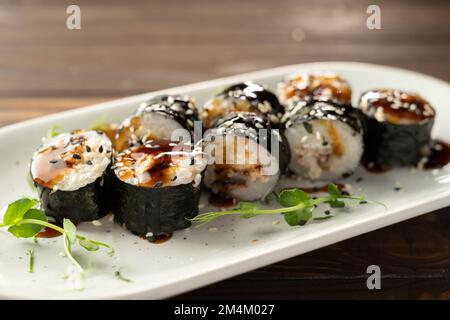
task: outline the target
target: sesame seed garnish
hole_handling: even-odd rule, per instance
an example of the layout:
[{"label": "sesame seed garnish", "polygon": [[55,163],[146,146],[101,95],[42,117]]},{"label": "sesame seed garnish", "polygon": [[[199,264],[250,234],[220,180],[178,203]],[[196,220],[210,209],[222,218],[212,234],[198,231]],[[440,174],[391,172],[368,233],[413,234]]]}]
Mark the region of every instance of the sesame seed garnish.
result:
[{"label": "sesame seed garnish", "polygon": [[54,164],[55,164],[59,161],[57,160],[52,160],[50,161],[49,162],[49,163]]},{"label": "sesame seed garnish", "polygon": [[159,182],[155,183],[154,187],[157,188],[161,187],[162,186],[162,182],[161,181],[157,181]]},{"label": "sesame seed garnish", "polygon": [[79,159],[77,160],[81,159],[81,156],[78,154],[73,154],[73,158],[75,159]]},{"label": "sesame seed garnish", "polygon": [[91,152],[91,150],[90,146],[86,145],[86,150],[87,152]]},{"label": "sesame seed garnish", "polygon": [[90,160],[89,160],[85,163],[88,165],[93,165],[92,161]]},{"label": "sesame seed garnish", "polygon": [[103,153],[103,149],[104,150],[102,145],[100,146],[98,151],[100,152],[98,153]]}]

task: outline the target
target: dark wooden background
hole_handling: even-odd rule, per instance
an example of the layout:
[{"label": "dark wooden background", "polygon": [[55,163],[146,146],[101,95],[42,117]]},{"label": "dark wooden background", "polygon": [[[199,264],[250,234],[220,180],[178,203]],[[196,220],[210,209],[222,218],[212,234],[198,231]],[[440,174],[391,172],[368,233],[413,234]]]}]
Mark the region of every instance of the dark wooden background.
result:
[{"label": "dark wooden background", "polygon": [[[364,1],[238,0],[216,1],[211,0],[111,1],[64,0],[36,1],[1,0],[0,5],[0,126],[35,117],[129,95],[249,71],[302,62],[347,60],[369,62],[406,68],[422,72],[450,81],[450,1]],[[450,209],[446,208],[309,253],[182,295],[181,298],[307,298],[344,298],[367,299],[378,298],[449,299],[450,247]],[[70,31],[65,28],[66,8],[70,4],[79,4],[82,12],[82,30]],[[370,263],[380,265],[382,272],[382,290],[367,290],[365,270]],[[381,6],[382,30],[371,31],[366,28],[366,8],[370,3]]]}]

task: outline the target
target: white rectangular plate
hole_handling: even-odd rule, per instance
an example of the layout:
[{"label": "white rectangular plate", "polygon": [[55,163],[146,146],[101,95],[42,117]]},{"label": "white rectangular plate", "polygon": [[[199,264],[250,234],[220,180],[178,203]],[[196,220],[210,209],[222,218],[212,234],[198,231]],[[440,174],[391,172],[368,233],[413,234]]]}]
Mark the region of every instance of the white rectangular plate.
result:
[{"label": "white rectangular plate", "polygon": [[[64,276],[67,272],[69,261],[58,254],[63,250],[61,238],[44,239],[34,246],[31,240],[16,239],[4,230],[0,231],[0,298],[77,299],[108,298],[163,298],[178,294],[303,253],[446,206],[450,205],[450,167],[433,171],[412,171],[408,169],[398,169],[382,175],[371,175],[361,168],[351,177],[342,181],[353,184],[353,193],[364,192],[368,198],[380,201],[387,205],[387,210],[380,206],[372,205],[359,206],[349,211],[336,212],[336,218],[300,227],[288,227],[281,216],[262,217],[246,220],[229,217],[218,220],[204,227],[177,231],[169,242],[157,245],[140,239],[112,223],[109,216],[101,220],[101,227],[86,222],[80,225],[80,231],[91,237],[112,244],[116,249],[116,255],[110,259],[102,252],[95,253],[92,262],[95,268],[84,282],[84,291],[69,290]],[[297,71],[333,71],[339,73],[350,82],[355,102],[363,90],[379,87],[390,87],[419,92],[438,110],[433,135],[450,141],[450,105],[450,85],[431,77],[408,71],[368,64],[331,62],[289,66],[199,83],[141,95],[57,114],[24,122],[0,129],[0,208],[23,195],[34,195],[25,179],[31,154],[39,146],[41,138],[52,125],[59,124],[67,131],[78,128],[85,128],[105,114],[110,121],[119,121],[133,112],[139,103],[156,94],[165,93],[186,94],[195,97],[200,104],[227,85],[250,79],[263,84],[274,90],[276,83],[288,74]],[[27,259],[25,251],[35,246],[35,271],[31,274],[27,273]],[[121,282],[113,276],[115,270],[119,270],[127,277],[133,279],[132,283]],[[85,252],[76,250],[81,259],[87,264]],[[396,193],[394,187],[399,184],[404,188]],[[354,182],[357,177],[364,177],[361,183]],[[281,220],[278,225],[273,220]]]}]

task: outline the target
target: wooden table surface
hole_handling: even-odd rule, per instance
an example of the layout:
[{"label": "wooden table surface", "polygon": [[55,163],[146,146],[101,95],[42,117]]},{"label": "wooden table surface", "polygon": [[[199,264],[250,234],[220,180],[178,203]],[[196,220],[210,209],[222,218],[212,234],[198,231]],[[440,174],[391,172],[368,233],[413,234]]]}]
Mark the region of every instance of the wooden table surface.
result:
[{"label": "wooden table surface", "polygon": [[[120,1],[54,0],[33,1],[1,0],[0,5],[0,126],[68,109],[148,91],[249,71],[289,64],[316,61],[361,61],[401,67],[423,72],[450,82],[450,1],[372,1],[232,0],[222,1],[202,0]],[[184,298],[357,298],[426,298],[449,299],[450,247],[450,209],[446,208],[239,276],[180,296]],[[371,264],[380,265],[382,272],[382,290],[366,290],[366,267]],[[66,6],[77,3],[81,8],[81,30],[69,31],[66,27]],[[382,30],[367,30],[366,25],[366,8],[371,3],[381,7]]]}]

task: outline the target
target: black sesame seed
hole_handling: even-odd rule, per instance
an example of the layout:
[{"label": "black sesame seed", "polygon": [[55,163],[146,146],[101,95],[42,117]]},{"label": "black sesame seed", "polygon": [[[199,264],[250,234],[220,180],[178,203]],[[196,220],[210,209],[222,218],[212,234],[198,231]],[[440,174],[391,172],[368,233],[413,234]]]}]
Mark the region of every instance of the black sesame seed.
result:
[{"label": "black sesame seed", "polygon": [[175,181],[177,178],[177,176],[174,176],[172,179],[172,181]]},{"label": "black sesame seed", "polygon": [[192,158],[191,159],[190,165],[193,166],[195,164],[195,160],[196,159]]},{"label": "black sesame seed", "polygon": [[57,150],[57,147],[55,146],[51,146],[52,151],[53,150]]},{"label": "black sesame seed", "polygon": [[345,196],[349,196],[351,194],[349,192],[345,191],[341,191],[341,194]]},{"label": "black sesame seed", "polygon": [[363,178],[362,177],[358,177],[356,180],[356,182],[362,182],[363,180]]},{"label": "black sesame seed", "polygon": [[86,150],[87,152],[91,152],[91,150],[90,146],[86,145]]},{"label": "black sesame seed", "polygon": [[327,146],[329,144],[328,141],[323,141],[322,144],[322,146]]},{"label": "black sesame seed", "polygon": [[159,182],[155,183],[154,187],[157,188],[162,186],[162,182],[161,181],[157,181]]},{"label": "black sesame seed", "polygon": [[394,190],[398,192],[399,191],[403,189],[400,187],[395,187]]},{"label": "black sesame seed", "polygon": [[301,220],[297,223],[301,226],[305,225],[307,221],[303,220]]},{"label": "black sesame seed", "polygon": [[104,133],[104,132],[99,130],[95,131],[98,133],[96,134],[103,135]]},{"label": "black sesame seed", "polygon": [[342,174],[342,178],[347,178],[351,176],[351,173],[349,172],[344,172],[346,173]]},{"label": "black sesame seed", "polygon": [[98,153],[103,153],[103,146],[100,146],[98,151],[100,152]]},{"label": "black sesame seed", "polygon": [[93,164],[91,160],[89,160],[85,163],[87,163],[87,165],[93,165]]},{"label": "black sesame seed", "polygon": [[330,210],[327,210],[325,211],[324,212],[325,215],[330,215],[331,211],[330,213]]},{"label": "black sesame seed", "polygon": [[52,160],[50,161],[49,162],[49,163],[54,164],[55,164],[59,161],[57,160]]},{"label": "black sesame seed", "polygon": [[81,159],[81,156],[78,154],[73,154],[73,158],[76,159]]},{"label": "black sesame seed", "polygon": [[362,205],[369,203],[368,202],[364,200],[362,201],[360,201],[359,204]]}]

